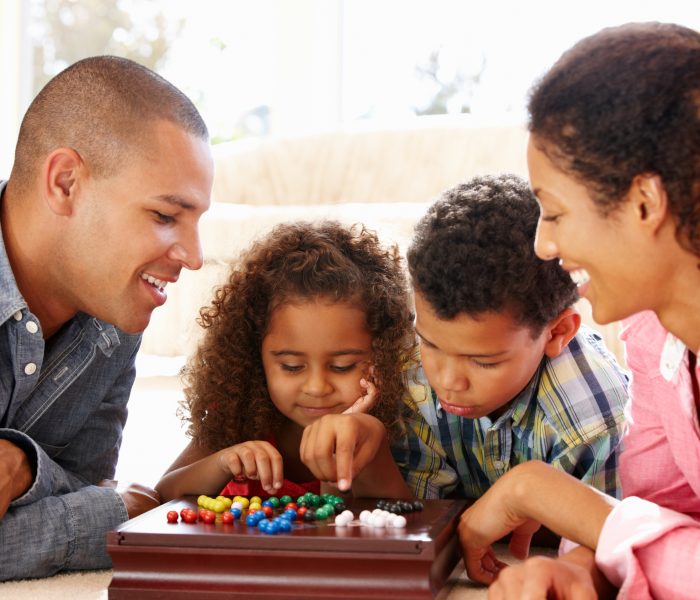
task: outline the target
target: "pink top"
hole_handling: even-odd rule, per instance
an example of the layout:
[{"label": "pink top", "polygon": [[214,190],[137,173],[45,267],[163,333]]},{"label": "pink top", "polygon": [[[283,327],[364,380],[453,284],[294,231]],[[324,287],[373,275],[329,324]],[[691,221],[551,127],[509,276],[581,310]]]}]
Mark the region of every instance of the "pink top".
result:
[{"label": "pink top", "polygon": [[[700,431],[686,347],[663,328],[653,313],[644,312],[625,320],[621,337],[625,343],[628,366],[632,372],[631,401],[627,414],[629,427],[620,461],[620,474],[624,499],[613,510],[605,522],[596,551],[596,563],[611,582],[620,588],[619,598],[639,600],[655,598],[698,598],[700,591]],[[700,368],[696,367],[696,376],[700,378]]]}]

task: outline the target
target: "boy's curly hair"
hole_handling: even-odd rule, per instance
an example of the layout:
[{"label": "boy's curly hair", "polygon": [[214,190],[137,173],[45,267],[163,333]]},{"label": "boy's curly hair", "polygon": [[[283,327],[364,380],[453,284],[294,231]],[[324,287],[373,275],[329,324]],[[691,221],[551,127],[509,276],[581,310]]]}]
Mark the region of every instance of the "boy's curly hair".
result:
[{"label": "boy's curly hair", "polygon": [[560,168],[586,186],[602,215],[611,214],[624,200],[635,176],[642,174],[658,174],[668,194],[670,211],[677,220],[676,238],[683,247],[700,257],[700,33],[680,25],[656,23],[632,23],[603,30],[581,41],[567,51],[532,89],[529,101],[529,129],[537,146]]},{"label": "boy's curly hair", "polygon": [[531,327],[534,335],[539,335],[543,327],[564,309],[577,300],[576,287],[568,274],[554,261],[544,261],[535,256],[534,245],[539,210],[535,197],[524,180],[514,175],[476,177],[443,193],[417,225],[407,256],[409,270],[414,287],[430,304],[440,318],[450,320],[459,314],[478,315],[482,313],[508,311],[518,323]]},{"label": "boy's curly hair", "polygon": [[288,301],[325,299],[334,302],[349,302],[365,311],[368,330],[372,337],[373,361],[378,390],[377,402],[371,412],[386,424],[390,431],[395,431],[399,404],[404,391],[402,364],[414,347],[413,322],[406,277],[397,247],[383,248],[375,233],[361,225],[345,226],[332,220],[318,223],[298,222],[276,225],[269,234],[258,240],[233,264],[226,283],[216,290],[211,305],[201,308],[199,322],[206,330],[203,340],[183,371],[185,390],[184,408],[189,422],[188,434],[199,444],[213,451],[244,441],[267,438],[284,419],[269,398],[261,353],[262,344],[273,309]]}]

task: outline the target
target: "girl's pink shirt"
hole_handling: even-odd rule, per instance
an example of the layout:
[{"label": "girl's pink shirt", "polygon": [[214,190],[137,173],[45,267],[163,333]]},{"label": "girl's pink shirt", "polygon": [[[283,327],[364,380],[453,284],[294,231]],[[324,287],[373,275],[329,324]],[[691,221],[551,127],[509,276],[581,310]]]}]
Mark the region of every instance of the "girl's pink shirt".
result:
[{"label": "girl's pink shirt", "polygon": [[[639,600],[655,598],[698,598],[700,593],[700,426],[692,389],[687,348],[663,328],[653,313],[644,312],[625,320],[621,337],[625,343],[627,363],[632,373],[631,398],[627,413],[629,427],[620,461],[620,474],[624,497],[607,518],[600,536],[596,553],[596,563],[610,581],[621,588],[618,597]],[[700,377],[700,368],[696,365],[696,376]]]}]

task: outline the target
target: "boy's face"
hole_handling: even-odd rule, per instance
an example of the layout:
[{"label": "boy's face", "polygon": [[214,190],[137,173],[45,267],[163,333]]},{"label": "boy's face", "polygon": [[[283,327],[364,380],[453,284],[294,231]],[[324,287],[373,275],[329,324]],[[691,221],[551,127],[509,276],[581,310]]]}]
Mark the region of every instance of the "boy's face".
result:
[{"label": "boy's face", "polygon": [[502,414],[511,400],[527,385],[541,362],[548,333],[547,327],[537,338],[533,339],[531,329],[518,323],[507,313],[482,313],[477,319],[462,312],[451,320],[443,320],[437,316],[429,303],[416,291],[415,295],[416,313],[416,329],[420,342],[422,364],[428,380],[435,391],[444,410],[462,417],[477,418],[488,415],[493,419]]}]

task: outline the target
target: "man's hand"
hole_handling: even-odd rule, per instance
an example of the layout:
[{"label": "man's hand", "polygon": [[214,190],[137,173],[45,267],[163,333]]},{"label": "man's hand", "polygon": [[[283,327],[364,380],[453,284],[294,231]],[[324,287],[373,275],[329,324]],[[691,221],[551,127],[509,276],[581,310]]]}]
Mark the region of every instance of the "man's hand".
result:
[{"label": "man's hand", "polygon": [[32,484],[34,477],[28,457],[23,450],[8,440],[0,440],[0,520],[4,516],[10,503],[27,491]]},{"label": "man's hand", "polygon": [[375,457],[381,445],[386,439],[386,431],[382,422],[372,416],[358,412],[347,414],[325,415],[305,428],[300,446],[300,458],[318,480],[329,482],[336,482],[340,491],[347,491],[351,488],[353,478],[367,466]]},{"label": "man's hand", "polygon": [[136,483],[123,484],[117,481],[111,480],[104,480],[98,485],[102,487],[112,487],[122,498],[127,509],[129,519],[136,517],[160,505],[160,497],[157,491]]}]

